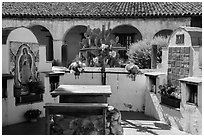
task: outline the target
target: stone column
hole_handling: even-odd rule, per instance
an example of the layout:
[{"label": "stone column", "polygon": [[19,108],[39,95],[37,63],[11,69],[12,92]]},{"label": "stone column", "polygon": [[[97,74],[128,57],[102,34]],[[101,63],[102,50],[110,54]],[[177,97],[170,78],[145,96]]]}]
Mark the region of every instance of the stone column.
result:
[{"label": "stone column", "polygon": [[193,56],[191,60],[193,65],[192,64],[193,68],[193,76],[198,77],[202,76],[202,70],[199,63],[200,63],[199,59],[201,59],[199,57],[201,53],[200,52],[200,47],[198,46],[194,46],[193,49]]},{"label": "stone column", "polygon": [[63,40],[55,39],[53,39],[53,49],[54,53],[53,51],[54,55],[54,59],[57,60],[59,60],[61,63],[62,59],[62,52],[61,48],[62,50]]},{"label": "stone column", "polygon": [[156,69],[157,61],[157,45],[152,45],[152,49],[151,58],[151,69]]},{"label": "stone column", "polygon": [[51,71],[52,69],[52,62],[46,60],[46,47],[41,45],[39,48],[39,62],[38,71],[40,72]]},{"label": "stone column", "polygon": [[2,52],[3,50],[2,55],[2,65],[3,63],[2,68],[2,73],[9,74],[10,73],[9,69],[10,57],[9,45],[3,44],[2,45]]},{"label": "stone column", "polygon": [[168,66],[168,48],[166,47],[162,47],[162,72],[168,73],[167,72]]}]

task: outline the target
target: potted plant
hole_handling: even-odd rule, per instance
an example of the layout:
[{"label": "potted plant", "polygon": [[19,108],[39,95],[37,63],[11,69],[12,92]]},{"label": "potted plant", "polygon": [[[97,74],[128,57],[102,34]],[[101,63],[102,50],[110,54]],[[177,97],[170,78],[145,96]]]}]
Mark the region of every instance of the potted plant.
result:
[{"label": "potted plant", "polygon": [[41,111],[38,109],[29,109],[31,110],[27,110],[24,115],[24,117],[25,117],[27,121],[32,122],[36,122],[42,112],[43,111]]},{"label": "potted plant", "polygon": [[165,84],[167,85],[160,85],[159,88],[159,92],[161,95],[161,103],[175,108],[180,108],[181,96],[181,94],[177,86],[174,86],[170,84]]}]

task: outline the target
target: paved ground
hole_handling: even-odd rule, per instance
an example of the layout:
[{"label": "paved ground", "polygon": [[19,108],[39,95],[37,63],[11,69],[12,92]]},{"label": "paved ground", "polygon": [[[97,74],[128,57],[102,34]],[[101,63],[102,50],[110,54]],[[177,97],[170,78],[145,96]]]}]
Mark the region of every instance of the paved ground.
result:
[{"label": "paved ground", "polygon": [[[127,135],[183,135],[188,134],[177,129],[170,127],[167,125],[161,122],[156,120],[153,118],[147,116],[142,113],[134,112],[121,112],[122,116],[122,126],[124,130],[124,134]],[[12,125],[5,127],[2,128],[2,135],[44,135],[45,133],[45,120],[44,118],[40,118],[38,122],[34,123],[30,123],[26,122]]]},{"label": "paved ground", "polygon": [[181,131],[173,127],[171,127],[163,123],[162,122],[155,119],[147,116],[142,113],[128,112],[122,112],[122,126],[124,130],[124,134],[127,135],[187,135],[187,133]]}]

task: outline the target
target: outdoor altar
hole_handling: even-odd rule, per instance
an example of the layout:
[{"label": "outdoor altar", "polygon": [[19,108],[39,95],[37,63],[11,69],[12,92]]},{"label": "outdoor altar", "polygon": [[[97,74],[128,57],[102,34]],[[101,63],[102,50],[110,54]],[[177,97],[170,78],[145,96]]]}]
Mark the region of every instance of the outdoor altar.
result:
[{"label": "outdoor altar", "polygon": [[105,86],[99,85],[60,85],[56,90],[51,93],[52,97],[60,96],[59,103],[48,103],[44,106],[46,114],[46,134],[57,135],[61,134],[66,135],[97,135],[118,134],[123,134],[122,128],[120,125],[119,116],[119,112],[116,112],[113,107],[108,106],[107,102],[107,98],[111,95],[111,89],[109,85]]}]

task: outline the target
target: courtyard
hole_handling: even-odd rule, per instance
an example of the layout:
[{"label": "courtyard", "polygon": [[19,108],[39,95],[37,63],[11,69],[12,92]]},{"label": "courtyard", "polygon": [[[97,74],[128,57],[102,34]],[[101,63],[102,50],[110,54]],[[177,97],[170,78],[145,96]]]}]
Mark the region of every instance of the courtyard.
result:
[{"label": "courtyard", "polygon": [[2,123],[2,135],[43,135],[47,134],[56,135],[106,135],[110,134],[117,135],[178,135],[189,134],[198,135],[202,134],[202,2],[196,2],[41,2],[30,3],[26,2],[2,2]]}]

